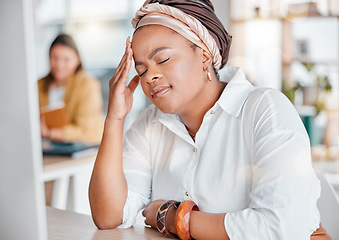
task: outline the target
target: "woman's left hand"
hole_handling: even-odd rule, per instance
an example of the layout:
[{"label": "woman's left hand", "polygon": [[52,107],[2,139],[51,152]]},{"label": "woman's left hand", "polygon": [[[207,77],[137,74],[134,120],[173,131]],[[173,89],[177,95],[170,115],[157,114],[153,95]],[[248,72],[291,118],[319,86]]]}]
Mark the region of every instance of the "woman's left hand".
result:
[{"label": "woman's left hand", "polygon": [[142,214],[146,219],[145,218],[145,223],[146,225],[150,225],[153,228],[157,229],[156,226],[156,222],[157,212],[162,203],[166,202],[163,200],[157,200],[152,202],[143,210]]},{"label": "woman's left hand", "polygon": [[50,129],[50,139],[56,141],[65,141],[64,133],[63,129],[59,128],[52,128],[54,129]]},{"label": "woman's left hand", "polygon": [[63,130],[60,128],[56,128],[50,129],[48,128],[45,120],[44,117],[42,117],[40,118],[41,136],[43,138],[50,138],[51,140],[60,141],[64,141],[64,137]]}]

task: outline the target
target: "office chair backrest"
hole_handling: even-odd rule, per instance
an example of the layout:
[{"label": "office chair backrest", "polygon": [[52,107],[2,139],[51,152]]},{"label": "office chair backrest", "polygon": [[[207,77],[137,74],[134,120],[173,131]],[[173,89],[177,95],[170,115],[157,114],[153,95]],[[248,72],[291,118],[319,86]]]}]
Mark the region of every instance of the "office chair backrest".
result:
[{"label": "office chair backrest", "polygon": [[317,203],[320,214],[322,226],[326,230],[333,240],[339,239],[339,201],[335,191],[333,187],[328,180],[325,174],[317,174],[321,184],[321,195]]}]

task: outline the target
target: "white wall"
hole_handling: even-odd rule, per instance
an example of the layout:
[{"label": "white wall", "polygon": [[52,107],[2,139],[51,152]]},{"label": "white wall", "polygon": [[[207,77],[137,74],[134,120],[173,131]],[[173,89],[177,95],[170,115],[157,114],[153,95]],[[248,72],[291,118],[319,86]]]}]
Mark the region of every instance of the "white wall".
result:
[{"label": "white wall", "polygon": [[280,20],[274,19],[267,19],[263,20],[254,20],[244,23],[245,32],[244,41],[244,45],[246,64],[244,67],[245,73],[250,81],[257,86],[262,87],[268,87],[280,90],[282,81],[281,77],[282,73],[281,47],[282,43],[281,41],[282,37],[282,24]]},{"label": "white wall", "polygon": [[230,19],[229,12],[230,0],[213,0],[211,1],[214,6],[215,12],[218,17],[221,21],[225,27],[227,31],[229,31],[229,27]]},{"label": "white wall", "polygon": [[0,43],[0,128],[0,194],[0,239],[47,239],[46,222],[43,187],[40,177],[42,173],[42,163],[38,106],[38,99],[35,70],[34,48],[31,0],[1,0],[0,5],[0,28],[1,32]]}]

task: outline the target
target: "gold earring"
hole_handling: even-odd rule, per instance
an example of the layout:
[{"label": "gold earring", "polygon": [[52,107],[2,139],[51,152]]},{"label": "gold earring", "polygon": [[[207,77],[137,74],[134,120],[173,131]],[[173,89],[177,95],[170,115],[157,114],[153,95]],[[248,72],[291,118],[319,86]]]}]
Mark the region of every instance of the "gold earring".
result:
[{"label": "gold earring", "polygon": [[211,76],[209,71],[208,69],[207,76],[208,80],[211,81],[212,81]]}]

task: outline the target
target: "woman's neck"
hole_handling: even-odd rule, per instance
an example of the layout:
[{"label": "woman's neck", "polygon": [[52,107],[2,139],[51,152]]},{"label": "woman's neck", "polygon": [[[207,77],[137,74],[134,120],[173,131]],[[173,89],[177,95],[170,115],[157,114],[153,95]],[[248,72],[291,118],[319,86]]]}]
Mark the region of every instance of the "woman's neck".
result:
[{"label": "woman's neck", "polygon": [[205,115],[208,110],[212,108],[219,98],[223,91],[227,83],[221,82],[217,79],[216,79],[211,83],[212,85],[205,90],[199,98],[200,101],[196,101],[196,105],[186,112],[182,114],[179,115],[181,120],[185,125],[192,138],[195,138],[195,135],[199,129],[202,123],[204,115]]},{"label": "woman's neck", "polygon": [[66,86],[67,82],[69,79],[70,78],[58,79],[54,78],[52,83],[52,87],[53,86],[57,88]]}]

